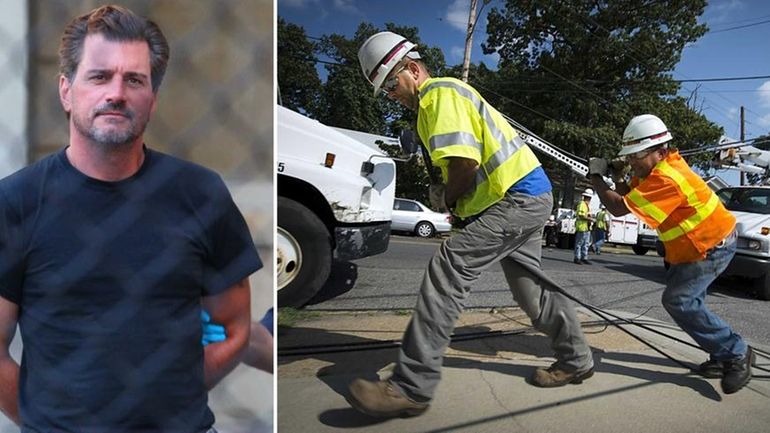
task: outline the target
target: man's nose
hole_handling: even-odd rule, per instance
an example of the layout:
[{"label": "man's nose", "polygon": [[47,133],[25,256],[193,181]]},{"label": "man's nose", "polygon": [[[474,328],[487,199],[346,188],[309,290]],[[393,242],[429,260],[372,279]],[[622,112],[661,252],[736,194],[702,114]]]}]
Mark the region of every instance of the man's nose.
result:
[{"label": "man's nose", "polygon": [[120,78],[116,76],[111,81],[108,85],[107,92],[105,96],[107,102],[114,103],[122,103],[125,99],[126,87],[126,83]]}]

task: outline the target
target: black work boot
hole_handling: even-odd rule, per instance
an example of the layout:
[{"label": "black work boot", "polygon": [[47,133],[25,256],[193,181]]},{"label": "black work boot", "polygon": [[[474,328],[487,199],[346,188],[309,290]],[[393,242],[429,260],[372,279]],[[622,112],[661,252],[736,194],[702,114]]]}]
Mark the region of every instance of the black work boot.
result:
[{"label": "black work boot", "polygon": [[721,386],[724,393],[729,394],[735,393],[745,386],[750,380],[752,375],[751,370],[754,355],[751,347],[749,346],[746,354],[741,360],[724,361],[724,376],[721,381]]},{"label": "black work boot", "polygon": [[710,359],[709,360],[700,364],[698,368],[698,373],[702,376],[706,378],[722,378],[724,375],[724,365],[722,361]]}]

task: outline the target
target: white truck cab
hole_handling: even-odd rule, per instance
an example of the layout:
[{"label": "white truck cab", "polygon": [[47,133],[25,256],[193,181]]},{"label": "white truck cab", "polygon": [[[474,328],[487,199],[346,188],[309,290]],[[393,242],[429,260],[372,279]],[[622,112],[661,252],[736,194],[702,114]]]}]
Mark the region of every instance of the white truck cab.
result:
[{"label": "white truck cab", "polygon": [[396,167],[394,162],[382,152],[321,123],[281,106],[277,106],[277,226],[276,244],[278,305],[298,307],[303,305],[319,291],[330,275],[332,260],[351,260],[385,252],[389,242],[391,219],[396,183]]},{"label": "white truck cab", "polygon": [[738,233],[736,254],[724,273],[727,276],[736,276],[754,279],[758,296],[765,300],[770,300],[770,186],[740,186],[720,189],[717,194],[727,208],[737,219],[736,229]]}]

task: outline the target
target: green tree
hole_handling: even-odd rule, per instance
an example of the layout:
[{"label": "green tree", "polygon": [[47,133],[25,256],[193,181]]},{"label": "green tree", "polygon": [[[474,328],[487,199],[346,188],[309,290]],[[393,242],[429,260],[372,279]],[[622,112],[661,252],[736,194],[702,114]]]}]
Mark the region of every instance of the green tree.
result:
[{"label": "green tree", "polygon": [[315,58],[316,44],[309,40],[303,28],[287,22],[279,17],[277,29],[277,60],[278,90],[282,105],[295,111],[311,114],[316,113],[322,87],[315,65]]},{"label": "green tree", "polygon": [[[683,149],[715,141],[722,131],[676,95],[680,85],[670,76],[686,43],[696,41],[708,28],[696,21],[705,8],[705,0],[642,1],[634,0],[578,0],[567,2],[559,0],[506,0],[502,7],[490,9],[484,52],[500,54],[499,72],[474,77],[473,83],[493,94],[498,107],[546,139],[582,158],[615,155],[619,149],[622,130],[632,116],[647,112],[659,115],[678,138],[676,145]],[[572,174],[563,168],[550,172],[552,179],[562,177],[565,185],[572,185]]]}]

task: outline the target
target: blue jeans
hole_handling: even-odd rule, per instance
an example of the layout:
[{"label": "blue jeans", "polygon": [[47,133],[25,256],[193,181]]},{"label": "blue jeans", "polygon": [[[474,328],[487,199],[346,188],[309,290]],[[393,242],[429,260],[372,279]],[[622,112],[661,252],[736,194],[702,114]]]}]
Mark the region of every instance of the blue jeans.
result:
[{"label": "blue jeans", "polygon": [[582,232],[575,232],[575,245],[574,256],[576,260],[583,260],[587,259],[588,255],[588,249],[590,242],[590,231],[586,231]]},{"label": "blue jeans", "polygon": [[601,248],[602,246],[605,242],[605,231],[600,229],[597,229],[593,231],[594,235],[594,245],[593,243],[594,250],[596,254],[600,254]]},{"label": "blue jeans", "polygon": [[711,359],[721,361],[735,360],[743,358],[747,351],[747,344],[740,335],[736,333],[720,318],[706,307],[705,298],[708,287],[725,269],[735,254],[736,248],[736,238],[733,233],[723,247],[710,250],[705,259],[692,263],[672,264],[666,274],[666,287],[663,292],[662,301],[664,307],[678,325],[706,351],[711,355]]}]

